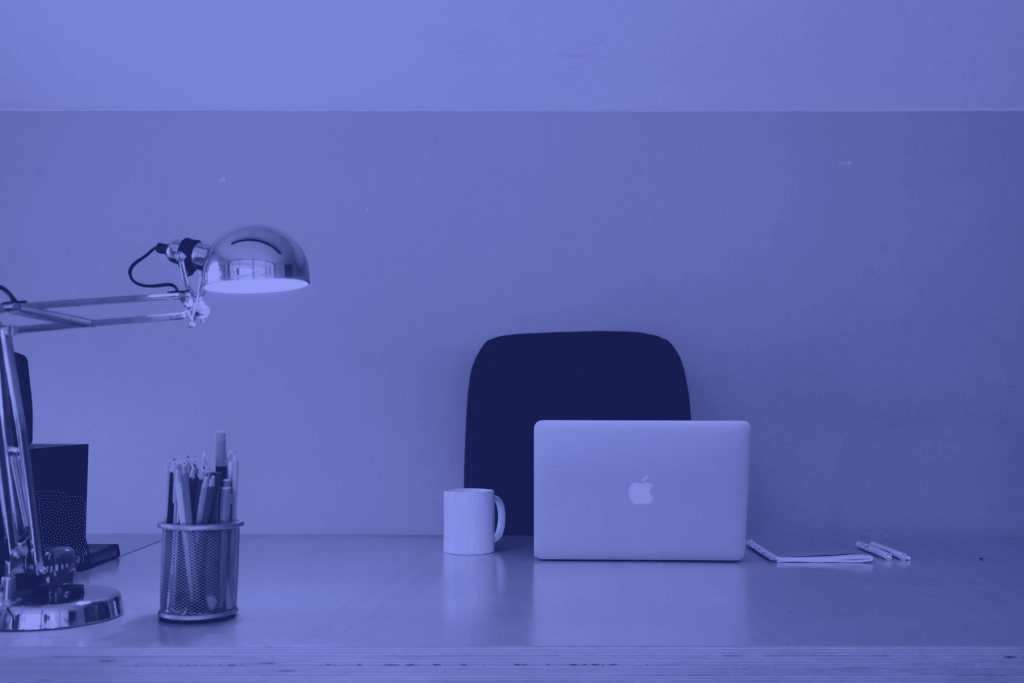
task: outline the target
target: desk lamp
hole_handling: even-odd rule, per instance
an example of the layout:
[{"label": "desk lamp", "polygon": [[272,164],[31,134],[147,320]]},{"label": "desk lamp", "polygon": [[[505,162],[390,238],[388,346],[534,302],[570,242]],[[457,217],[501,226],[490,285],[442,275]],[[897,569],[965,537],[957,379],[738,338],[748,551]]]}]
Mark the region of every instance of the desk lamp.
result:
[{"label": "desk lamp", "polygon": [[[120,593],[113,588],[72,583],[78,559],[72,547],[42,548],[26,417],[13,344],[15,334],[136,323],[187,320],[190,328],[207,318],[210,310],[202,298],[205,293],[260,293],[298,289],[309,285],[308,260],[293,238],[267,227],[245,227],[225,234],[211,246],[190,238],[167,244],[159,244],[129,266],[129,278],[142,287],[171,287],[171,291],[157,294],[33,302],[19,301],[4,287],[10,301],[0,305],[0,313],[9,313],[47,322],[28,325],[0,325],[2,360],[0,364],[0,387],[8,400],[0,414],[3,442],[0,476],[3,498],[2,519],[8,554],[0,581],[0,631],[23,631],[64,628],[102,622],[119,616],[123,610]],[[91,319],[53,310],[81,306],[176,300],[183,304],[185,311],[152,315]],[[155,251],[164,255],[179,268],[184,290],[171,283],[141,284],[132,275],[135,266]],[[201,271],[198,286],[194,288],[188,278]]]}]

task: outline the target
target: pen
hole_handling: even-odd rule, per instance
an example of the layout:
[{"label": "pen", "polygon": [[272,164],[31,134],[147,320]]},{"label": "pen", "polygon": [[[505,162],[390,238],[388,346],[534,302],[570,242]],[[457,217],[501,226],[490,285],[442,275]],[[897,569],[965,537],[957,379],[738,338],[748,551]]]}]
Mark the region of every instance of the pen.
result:
[{"label": "pen", "polygon": [[179,524],[191,524],[191,507],[188,487],[184,481],[180,470],[174,473],[174,483],[177,506],[176,521]]},{"label": "pen", "polygon": [[239,489],[238,474],[239,463],[236,455],[234,451],[229,451],[228,475],[231,480],[232,487],[231,496],[231,513],[232,517],[231,521],[234,521],[237,516],[238,494]]},{"label": "pen", "polygon": [[[228,551],[231,540],[231,534],[219,534],[220,547],[219,586],[228,587],[229,574],[228,569]],[[231,494],[231,483],[230,479],[224,479],[220,488],[220,523],[228,523],[232,521],[230,508]],[[221,604],[222,609],[231,608],[229,596],[230,590],[222,591],[223,602]]]},{"label": "pen", "polygon": [[231,508],[232,488],[230,479],[226,479],[221,489],[220,510],[220,515],[221,523],[228,523],[233,521]]},{"label": "pen", "polygon": [[220,511],[221,489],[223,481],[222,475],[218,472],[211,473],[211,474],[209,497],[208,505],[209,509],[209,513],[207,517],[207,523],[212,524],[221,524]]},{"label": "pen", "polygon": [[890,553],[865,543],[857,541],[856,546],[860,549],[875,555],[886,560],[891,560],[892,556]]},{"label": "pen", "polygon": [[[203,486],[206,496],[201,505],[202,513],[199,524],[212,524],[214,515],[213,506],[215,495],[214,489],[215,477],[213,473],[208,473],[203,480]],[[207,556],[201,576],[202,583],[200,587],[201,592],[206,595],[207,607],[212,610],[215,605],[215,596],[210,595],[211,586],[216,586],[217,571],[211,558]]]},{"label": "pen", "polygon": [[166,604],[170,605],[177,576],[178,552],[178,543],[177,534],[172,532],[170,537],[172,545],[171,549],[170,570],[170,574],[167,589],[167,595]]},{"label": "pen", "polygon": [[216,471],[223,474],[226,477],[228,473],[228,460],[226,444],[226,432],[219,431],[215,433],[215,461]]},{"label": "pen", "polygon": [[167,508],[166,523],[170,524],[174,524],[174,477],[173,473],[175,464],[173,460],[168,462],[167,473],[168,471],[168,491]]},{"label": "pen", "polygon": [[206,514],[207,502],[209,495],[209,478],[202,478],[200,486],[200,493],[197,508],[197,513],[196,524],[206,524]]},{"label": "pen", "polygon": [[[181,524],[191,525],[193,522],[190,493],[188,482],[184,481],[183,470],[178,470],[175,474],[175,486],[179,507],[179,512],[177,522]],[[190,598],[194,600],[195,586],[190,559],[191,555],[189,539],[187,533],[181,533],[184,555],[184,562]]]},{"label": "pen", "polygon": [[912,558],[905,553],[883,545],[873,541],[868,544],[891,554],[892,556],[904,561],[908,561]]},{"label": "pen", "polygon": [[195,523],[195,515],[193,501],[193,494],[191,482],[194,481],[190,478],[186,479],[183,476],[182,481],[183,505],[183,512],[182,516],[184,524],[191,525]]},{"label": "pen", "polygon": [[216,511],[215,505],[216,501],[216,475],[212,472],[207,475],[207,480],[206,478],[208,494],[204,510],[204,523],[209,524],[215,523]]},{"label": "pen", "polygon": [[194,524],[198,516],[198,512],[196,508],[200,491],[200,487],[201,481],[197,478],[198,472],[198,468],[193,461],[188,474],[187,486],[189,490],[189,506],[191,518]]}]

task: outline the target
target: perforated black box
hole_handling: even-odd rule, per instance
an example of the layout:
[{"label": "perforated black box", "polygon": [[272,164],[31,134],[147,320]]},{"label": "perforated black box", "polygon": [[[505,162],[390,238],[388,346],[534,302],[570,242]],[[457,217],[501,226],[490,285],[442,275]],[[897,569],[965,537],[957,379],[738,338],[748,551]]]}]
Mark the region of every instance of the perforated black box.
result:
[{"label": "perforated black box", "polygon": [[66,546],[73,548],[80,558],[78,570],[83,570],[119,556],[119,547],[115,544],[89,544],[86,539],[86,525],[88,501],[88,444],[59,445],[55,444],[33,444],[31,448],[33,477],[43,547]]}]

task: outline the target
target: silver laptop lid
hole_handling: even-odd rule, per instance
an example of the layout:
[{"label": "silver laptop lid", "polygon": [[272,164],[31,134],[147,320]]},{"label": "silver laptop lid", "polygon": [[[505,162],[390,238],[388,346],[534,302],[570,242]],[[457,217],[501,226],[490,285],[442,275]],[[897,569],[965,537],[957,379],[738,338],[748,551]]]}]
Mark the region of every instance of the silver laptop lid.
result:
[{"label": "silver laptop lid", "polygon": [[534,430],[534,549],[538,559],[650,560],[739,560],[744,556],[749,463],[750,424],[740,421],[539,421]]}]

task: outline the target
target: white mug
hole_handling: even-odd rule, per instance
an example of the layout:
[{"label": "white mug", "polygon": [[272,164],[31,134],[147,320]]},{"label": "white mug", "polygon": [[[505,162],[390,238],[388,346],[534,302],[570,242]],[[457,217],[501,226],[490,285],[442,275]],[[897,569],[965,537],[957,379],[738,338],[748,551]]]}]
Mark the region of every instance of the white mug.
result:
[{"label": "white mug", "polygon": [[[490,489],[461,488],[444,490],[444,537],[443,548],[445,553],[461,555],[477,555],[493,553],[495,542],[502,537],[505,525],[505,509],[502,500]],[[497,506],[497,528],[495,531],[495,506]]]}]

